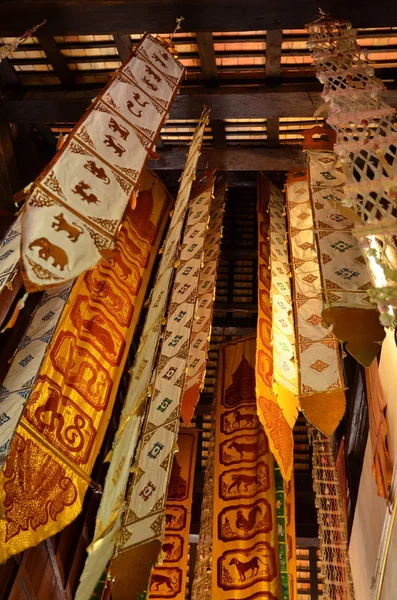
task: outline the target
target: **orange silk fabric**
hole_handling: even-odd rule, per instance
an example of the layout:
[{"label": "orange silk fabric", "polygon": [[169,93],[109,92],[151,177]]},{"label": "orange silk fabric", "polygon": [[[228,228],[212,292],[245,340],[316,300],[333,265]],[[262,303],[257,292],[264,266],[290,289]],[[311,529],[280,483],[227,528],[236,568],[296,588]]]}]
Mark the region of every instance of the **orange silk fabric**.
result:
[{"label": "orange silk fabric", "polygon": [[259,250],[258,265],[259,269],[258,278],[258,314],[257,337],[256,366],[256,393],[258,414],[267,436],[270,448],[279,466],[284,479],[290,480],[293,468],[293,437],[291,428],[287,422],[272,390],[273,377],[272,326],[272,309],[270,299],[271,277],[270,266],[269,232],[269,216],[268,212],[269,192],[269,184],[265,176],[261,175],[258,178],[258,238]]},{"label": "orange silk fabric", "polygon": [[76,282],[65,308],[23,416],[18,426],[11,450],[0,478],[0,562],[56,533],[70,523],[80,512],[92,469],[103,441],[131,341],[144,300],[150,275],[170,209],[170,195],[157,177],[147,171],[143,177],[135,210],[129,209],[122,224],[117,243],[117,253],[80,277]]}]

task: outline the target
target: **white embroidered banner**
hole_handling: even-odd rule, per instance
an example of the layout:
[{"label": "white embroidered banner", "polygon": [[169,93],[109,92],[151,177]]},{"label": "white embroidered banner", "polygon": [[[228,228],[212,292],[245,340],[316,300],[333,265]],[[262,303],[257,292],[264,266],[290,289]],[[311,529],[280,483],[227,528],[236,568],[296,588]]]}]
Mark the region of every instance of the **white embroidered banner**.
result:
[{"label": "white embroidered banner", "polygon": [[120,527],[131,463],[133,459],[144,413],[157,352],[164,321],[175,264],[178,256],[182,230],[205,128],[208,121],[208,114],[204,113],[195,131],[189,151],[170,225],[163,247],[163,252],[153,288],[151,292],[149,307],[140,341],[138,352],[131,373],[131,381],[113,447],[112,456],[98,513],[93,543],[89,547],[87,560],[76,595],[76,600],[86,600],[90,597],[96,584],[113,554]]},{"label": "white embroidered banner", "polygon": [[[370,300],[367,292],[372,286],[368,269],[357,239],[353,234],[354,222],[345,214],[347,209],[343,206],[345,174],[337,155],[330,151],[307,151],[310,188],[310,197],[314,220],[314,227],[320,266],[321,281],[324,303],[323,317],[325,322],[333,326],[333,332],[340,341],[346,343],[346,348],[363,366],[369,366],[379,351],[379,343],[384,339],[384,328],[379,324],[378,312]],[[311,130],[307,130],[305,137],[309,136]]]},{"label": "white embroidered banner", "polygon": [[150,35],[145,35],[133,55],[117,72],[114,78],[99,95],[69,136],[62,148],[40,177],[35,182],[25,205],[22,228],[23,275],[27,292],[60,284],[76,277],[86,270],[96,265],[105,253],[113,248],[119,225],[129,201],[137,189],[141,172],[151,151],[177,91],[185,69],[161,43]]},{"label": "white embroidered banner", "polygon": [[207,354],[211,335],[212,318],[216,284],[217,271],[221,240],[225,198],[226,184],[222,184],[215,192],[215,196],[211,205],[211,209],[209,227],[206,233],[204,245],[204,256],[203,267],[200,272],[197,306],[192,332],[192,338],[190,346],[187,371],[185,380],[181,410],[181,416],[185,424],[189,424],[191,420],[202,389],[204,384],[206,369]]},{"label": "white embroidered banner", "polygon": [[[175,276],[161,348],[157,362],[151,396],[138,450],[138,456],[134,469],[134,476],[128,495],[128,506],[125,512],[119,543],[110,569],[114,582],[112,593],[113,600],[124,600],[145,590],[148,573],[142,566],[155,562],[161,547],[164,530],[164,507],[179,425],[180,408],[191,335],[195,311],[200,270],[203,258],[204,240],[209,218],[209,213],[213,191],[213,180],[199,188],[191,201],[181,247],[180,257]],[[137,570],[130,567],[139,559],[142,569]]]},{"label": "white embroidered banner", "polygon": [[326,435],[332,435],[344,414],[345,406],[344,385],[339,353],[339,345],[331,330],[325,327],[322,321],[323,306],[320,271],[317,252],[313,218],[307,174],[299,171],[296,176],[290,173],[287,184],[287,204],[291,255],[292,259],[292,273],[294,285],[295,309],[296,344],[299,373],[299,388],[301,408],[310,422]]},{"label": "white embroidered banner", "polygon": [[21,225],[21,217],[19,216],[10,227],[7,231],[4,238],[0,244],[0,293],[4,287],[13,280],[17,271],[17,267],[20,259],[20,247]]},{"label": "white embroidered banner", "polygon": [[0,389],[0,470],[2,468],[7,456],[15,430],[24,406],[28,402],[47,351],[52,340],[59,320],[62,314],[63,310],[74,283],[69,283],[59,289],[45,293],[37,307],[30,323],[18,347],[10,368]]}]

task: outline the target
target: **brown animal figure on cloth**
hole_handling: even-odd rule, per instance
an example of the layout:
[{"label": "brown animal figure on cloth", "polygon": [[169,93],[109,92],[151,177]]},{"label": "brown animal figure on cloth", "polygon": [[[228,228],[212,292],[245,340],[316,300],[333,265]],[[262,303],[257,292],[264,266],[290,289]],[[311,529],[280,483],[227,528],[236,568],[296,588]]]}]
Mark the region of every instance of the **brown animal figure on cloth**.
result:
[{"label": "brown animal figure on cloth", "polygon": [[94,315],[91,319],[83,319],[82,324],[83,328],[94,336],[101,344],[105,349],[108,354],[113,355],[115,352],[115,348],[111,333],[108,332],[103,325],[107,325],[104,319],[98,315]]},{"label": "brown animal figure on cloth", "polygon": [[154,573],[151,578],[150,587],[151,591],[159,591],[159,587],[164,584],[166,585],[168,590],[170,591],[174,591],[174,589],[173,585],[177,585],[177,581],[173,581],[170,577],[163,575],[155,573]]},{"label": "brown animal figure on cloth", "polygon": [[233,416],[234,418],[234,422],[237,426],[237,428],[236,429],[241,427],[241,422],[245,422],[247,426],[251,426],[254,427],[258,424],[258,419],[257,415],[253,414],[241,414],[241,412],[240,411],[236,411]]},{"label": "brown animal figure on cloth", "polygon": [[75,187],[72,191],[75,194],[77,194],[81,196],[82,200],[84,200],[89,204],[93,203],[97,205],[99,201],[97,197],[94,193],[87,193],[87,190],[91,190],[91,186],[83,181],[80,181]]},{"label": "brown animal figure on cloth", "polygon": [[257,515],[262,516],[262,510],[259,506],[255,506],[248,512],[248,519],[245,518],[242,510],[237,510],[236,527],[242,530],[247,534],[253,529],[256,523]]},{"label": "brown animal figure on cloth", "polygon": [[162,546],[162,551],[164,552],[165,556],[165,560],[169,560],[172,555],[174,548],[174,543],[168,542],[169,543],[164,543]]},{"label": "brown animal figure on cloth", "polygon": [[239,560],[239,559],[235,557],[230,560],[230,565],[235,565],[237,570],[240,577],[240,581],[246,581],[246,573],[251,570],[253,572],[249,576],[249,578],[253,577],[257,575],[260,567],[261,562],[265,567],[268,572],[268,565],[262,561],[259,557],[255,556],[247,562],[243,562]]},{"label": "brown animal figure on cloth", "polygon": [[229,445],[230,450],[234,449],[240,456],[240,458],[244,458],[244,453],[252,453],[256,456],[258,445],[256,441],[252,443],[240,443],[235,440],[232,440]]},{"label": "brown animal figure on cloth", "polygon": [[93,160],[89,160],[84,166],[87,170],[93,174],[94,176],[102,181],[107,185],[110,183],[110,179],[108,175],[106,173],[103,167],[98,167],[94,161]]},{"label": "brown animal figure on cloth", "polygon": [[108,134],[109,135],[106,135],[104,140],[104,144],[110,148],[112,148],[117,156],[122,157],[126,150],[119,144],[118,144],[113,136]]},{"label": "brown animal figure on cloth", "polygon": [[65,219],[63,213],[59,213],[61,214],[54,216],[54,221],[51,226],[58,232],[63,231],[67,233],[69,239],[73,242],[77,242],[81,234],[85,233],[84,232],[83,228],[79,227],[75,223],[71,224]]},{"label": "brown animal figure on cloth", "polygon": [[238,493],[240,490],[241,486],[243,486],[246,493],[250,485],[254,485],[256,486],[261,485],[261,481],[258,475],[245,475],[241,474],[241,475],[232,476],[233,481],[228,487],[228,493],[235,487]]},{"label": "brown animal figure on cloth", "polygon": [[113,118],[111,118],[109,122],[109,129],[110,129],[116,133],[118,133],[123,140],[127,139],[129,135],[129,131],[124,127],[117,123],[117,121]]},{"label": "brown animal figure on cloth", "polygon": [[39,257],[47,261],[52,257],[53,259],[53,267],[59,267],[62,272],[68,263],[68,257],[65,251],[61,248],[51,243],[47,238],[41,237],[32,242],[29,246],[30,251],[31,250],[36,247],[40,247],[39,253]]}]

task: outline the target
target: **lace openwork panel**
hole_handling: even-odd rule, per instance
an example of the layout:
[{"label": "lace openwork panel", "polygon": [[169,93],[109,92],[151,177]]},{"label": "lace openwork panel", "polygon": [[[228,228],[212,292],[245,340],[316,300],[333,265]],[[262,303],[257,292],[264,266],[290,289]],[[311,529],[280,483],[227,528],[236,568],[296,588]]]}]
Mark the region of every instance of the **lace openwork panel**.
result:
[{"label": "lace openwork panel", "polygon": [[333,19],[321,13],[321,17],[305,26],[310,34],[308,45],[312,52],[318,78],[324,86],[323,97],[329,107],[328,122],[338,135],[335,150],[344,166],[347,178],[344,204],[356,221],[354,233],[360,242],[369,266],[374,287],[368,292],[381,311],[381,322],[387,326],[396,321],[397,292],[397,130],[394,124],[396,111],[382,99],[383,83],[374,76],[374,70],[362,49],[358,46],[355,32],[348,21]]}]

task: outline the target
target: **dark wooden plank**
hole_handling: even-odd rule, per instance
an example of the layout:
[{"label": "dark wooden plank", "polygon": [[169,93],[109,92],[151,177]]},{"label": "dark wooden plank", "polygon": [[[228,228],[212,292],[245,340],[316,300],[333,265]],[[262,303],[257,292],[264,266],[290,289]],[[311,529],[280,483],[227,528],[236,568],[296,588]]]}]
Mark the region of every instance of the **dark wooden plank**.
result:
[{"label": "dark wooden plank", "polygon": [[56,75],[63,85],[72,85],[76,82],[75,73],[69,69],[67,61],[61,52],[59,47],[52,36],[47,33],[38,32],[36,35],[43,51],[44,51],[48,60],[53,67]]},{"label": "dark wooden plank", "polygon": [[277,147],[279,144],[279,117],[272,117],[267,119],[267,147]]},{"label": "dark wooden plank", "polygon": [[56,584],[58,589],[59,595],[59,600],[72,600],[71,595],[66,593],[64,588],[60,571],[58,563],[56,558],[52,541],[52,538],[47,538],[45,541],[46,546],[51,564]]},{"label": "dark wooden plank", "polygon": [[214,302],[214,312],[223,312],[238,313],[242,312],[253,313],[258,313],[258,308],[256,304],[247,303],[241,302],[240,303],[236,302]]},{"label": "dark wooden plank", "polygon": [[268,30],[266,36],[266,55],[265,70],[267,79],[274,79],[278,80],[280,78],[281,70],[281,60],[282,38],[282,29]]},{"label": "dark wooden plank", "polygon": [[224,121],[220,119],[210,119],[210,125],[212,132],[213,140],[213,144],[215,148],[222,149],[226,148],[227,146],[226,134]]},{"label": "dark wooden plank", "polygon": [[212,32],[205,32],[196,34],[196,40],[198,48],[200,60],[200,64],[202,77],[206,85],[217,85],[218,81],[218,76]]},{"label": "dark wooden plank", "polygon": [[[167,33],[173,31],[176,19],[182,14],[185,18],[183,25],[185,31],[238,31],[280,29],[300,29],[318,14],[318,4],[313,0],[297,0],[293,3],[288,0],[211,0],[137,0],[97,0],[93,2],[70,0],[3,0],[0,4],[0,36],[16,36],[41,20],[47,19],[46,31],[54,35],[88,34],[141,33],[148,31]],[[356,0],[347,3],[343,0],[322,0],[321,7],[325,12],[351,20],[355,27],[389,27],[397,25],[397,5],[387,0],[380,0],[376,2],[360,2]]]},{"label": "dark wooden plank", "polygon": [[[221,171],[253,171],[264,170],[287,171],[293,168],[301,166],[305,164],[306,158],[300,147],[286,146],[277,148],[246,148],[236,147],[223,150],[211,149],[203,149],[199,158],[198,167],[199,170],[204,170],[207,162],[214,168]],[[158,152],[160,159],[156,161],[149,161],[149,168],[158,170],[179,169],[183,169],[186,159],[186,148],[181,149],[169,150],[161,150]]]},{"label": "dark wooden plank", "polygon": [[4,58],[0,63],[0,88],[9,87],[15,87],[20,86],[20,82],[16,73],[8,59]]},{"label": "dark wooden plank", "polygon": [[13,210],[13,196],[18,190],[20,186],[20,179],[15,156],[13,143],[9,125],[0,118],[0,209]]},{"label": "dark wooden plank", "polygon": [[120,58],[122,62],[126,61],[130,56],[132,52],[132,44],[131,39],[129,34],[115,33],[113,35]]},{"label": "dark wooden plank", "polygon": [[318,592],[318,578],[317,555],[317,548],[312,546],[309,550],[310,579],[310,596],[311,600],[318,600],[319,597]]},{"label": "dark wooden plank", "polygon": [[[174,119],[186,119],[199,118],[204,105],[211,109],[211,119],[291,117],[311,117],[318,106],[323,102],[321,98],[322,85],[314,84],[309,86],[305,85],[282,87],[278,86],[272,87],[259,86],[255,87],[237,86],[214,88],[184,88],[176,98],[169,116]],[[79,90],[32,90],[26,92],[6,94],[0,106],[1,112],[7,121],[52,123],[61,122],[77,122],[99,92],[98,87]],[[397,90],[387,90],[383,98],[397,109]]]}]

